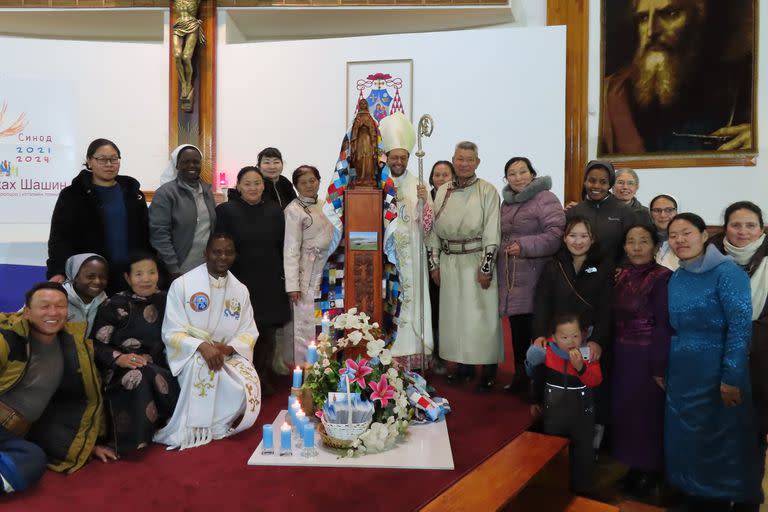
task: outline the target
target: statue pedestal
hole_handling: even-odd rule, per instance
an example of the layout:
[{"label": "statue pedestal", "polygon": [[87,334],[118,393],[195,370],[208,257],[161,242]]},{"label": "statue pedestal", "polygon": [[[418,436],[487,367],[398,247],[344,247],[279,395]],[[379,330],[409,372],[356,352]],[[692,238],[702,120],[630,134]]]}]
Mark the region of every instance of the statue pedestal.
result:
[{"label": "statue pedestal", "polygon": [[356,187],[345,191],[344,198],[345,261],[344,288],[344,304],[345,310],[355,307],[371,316],[371,321],[383,325],[383,292],[382,288],[383,262],[382,244],[383,240],[383,205],[382,190],[375,188],[364,188]]}]

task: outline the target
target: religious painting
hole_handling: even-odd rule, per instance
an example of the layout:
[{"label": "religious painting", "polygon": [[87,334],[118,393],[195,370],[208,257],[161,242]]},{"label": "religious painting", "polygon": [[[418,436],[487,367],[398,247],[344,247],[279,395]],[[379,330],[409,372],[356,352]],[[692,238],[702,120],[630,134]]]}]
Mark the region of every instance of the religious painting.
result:
[{"label": "religious painting", "polygon": [[643,160],[661,161],[660,167],[666,159],[678,161],[678,166],[721,165],[729,158],[738,162],[738,156],[752,157],[757,153],[756,100],[756,0],[602,0],[601,99],[598,157],[618,161],[629,161],[641,168]]},{"label": "religious painting", "polygon": [[349,236],[351,250],[370,251],[376,251],[378,248],[378,233],[374,232],[362,232],[350,231]]},{"label": "religious painting", "polygon": [[347,62],[347,93],[346,124],[347,128],[351,127],[357,112],[359,100],[367,100],[371,116],[378,122],[387,116],[395,112],[401,112],[413,122],[412,105],[413,83],[413,60],[400,60]]}]

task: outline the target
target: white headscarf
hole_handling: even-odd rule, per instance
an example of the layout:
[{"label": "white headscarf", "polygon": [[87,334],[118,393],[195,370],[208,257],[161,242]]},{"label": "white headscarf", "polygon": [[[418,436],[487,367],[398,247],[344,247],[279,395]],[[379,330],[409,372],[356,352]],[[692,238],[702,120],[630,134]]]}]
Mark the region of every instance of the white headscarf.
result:
[{"label": "white headscarf", "polygon": [[177,175],[177,164],[178,156],[183,149],[188,148],[195,148],[202,157],[202,153],[199,148],[191,144],[182,144],[175,148],[170,155],[170,159],[166,167],[161,174],[160,178],[161,184],[163,184],[175,180]]},{"label": "white headscarf", "polygon": [[69,257],[65,263],[65,273],[68,281],[73,282],[84,262],[90,258],[97,258],[106,263],[106,259],[103,257],[95,253],[81,253]]},{"label": "white headscarf", "polygon": [[[752,321],[757,320],[762,312],[768,297],[768,256],[760,262],[750,278],[752,306]],[[759,238],[747,245],[740,248],[733,245],[729,242],[727,238],[724,238],[724,247],[727,254],[733,257],[736,262],[742,266],[748,265],[752,257],[764,242],[767,234],[762,234]]]}]

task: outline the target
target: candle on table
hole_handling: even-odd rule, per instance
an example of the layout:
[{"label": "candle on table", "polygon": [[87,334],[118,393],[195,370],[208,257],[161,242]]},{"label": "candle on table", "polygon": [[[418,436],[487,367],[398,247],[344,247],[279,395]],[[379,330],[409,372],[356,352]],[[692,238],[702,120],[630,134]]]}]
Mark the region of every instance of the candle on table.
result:
[{"label": "candle on table", "polygon": [[300,402],[299,402],[297,398],[292,404],[289,410],[290,417],[293,422],[297,421],[296,420],[296,414],[301,408]]},{"label": "candle on table", "polygon": [[287,423],[283,423],[281,427],[281,452],[287,451],[291,451],[291,428]]},{"label": "candle on table", "polygon": [[303,437],[304,447],[309,449],[314,448],[314,435],[315,429],[313,424],[308,422],[303,425]]},{"label": "candle on table", "polygon": [[328,317],[328,313],[324,313],[321,322],[321,332],[327,336],[330,336],[330,322]]},{"label": "candle on table", "polygon": [[263,436],[262,453],[268,454],[273,453],[274,449],[274,438],[273,429],[271,424],[264,424],[263,427]]},{"label": "candle on table", "polygon": [[293,379],[292,386],[295,388],[300,388],[302,385],[302,381],[303,373],[300,367],[297,366],[294,371],[293,374]]},{"label": "candle on table", "polygon": [[307,362],[311,365],[315,364],[317,362],[318,358],[317,348],[314,341],[311,341],[308,348],[307,358]]}]

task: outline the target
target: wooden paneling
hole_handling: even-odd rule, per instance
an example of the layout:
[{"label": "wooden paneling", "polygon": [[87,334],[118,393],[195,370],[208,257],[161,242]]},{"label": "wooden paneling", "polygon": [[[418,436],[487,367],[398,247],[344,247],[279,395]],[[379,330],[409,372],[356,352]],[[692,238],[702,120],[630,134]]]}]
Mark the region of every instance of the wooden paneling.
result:
[{"label": "wooden paneling", "polygon": [[587,125],[588,104],[587,99],[588,75],[588,42],[589,0],[547,0],[547,25],[563,25],[567,26],[566,51],[566,76],[565,99],[566,118],[565,179],[565,202],[581,200],[582,170],[587,161],[588,136]]},{"label": "wooden paneling", "polygon": [[[344,194],[345,267],[344,282],[344,306],[346,310],[356,307],[361,311],[371,316],[372,320],[383,326],[382,277],[383,273],[382,232],[383,216],[382,191],[374,188],[347,188]],[[352,231],[377,233],[377,250],[352,250],[350,244],[350,235]]]}]

